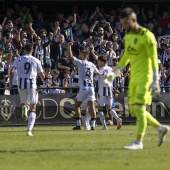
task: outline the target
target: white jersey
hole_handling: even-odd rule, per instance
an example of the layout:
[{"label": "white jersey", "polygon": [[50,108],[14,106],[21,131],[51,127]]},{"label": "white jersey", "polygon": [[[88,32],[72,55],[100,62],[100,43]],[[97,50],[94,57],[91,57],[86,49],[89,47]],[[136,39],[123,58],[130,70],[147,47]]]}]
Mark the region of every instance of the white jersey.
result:
[{"label": "white jersey", "polygon": [[81,89],[85,87],[93,87],[93,81],[94,73],[99,73],[99,71],[93,63],[88,61],[82,60],[80,60],[76,58],[74,58],[74,64],[78,66],[78,70],[79,80],[80,89]]},{"label": "white jersey", "polygon": [[37,74],[43,72],[42,66],[40,61],[34,57],[30,55],[24,55],[20,57],[19,57],[16,59],[15,60],[13,66],[14,67],[17,69],[18,77],[18,88],[21,89],[26,89],[37,88],[36,82]]},{"label": "white jersey", "polygon": [[98,80],[98,94],[101,96],[111,96],[112,98],[112,92],[113,86],[110,87],[104,83],[104,79],[107,74],[113,71],[114,70],[110,67],[106,65],[107,66],[104,66],[99,69],[100,75],[101,76],[97,76],[96,75],[95,80]]}]

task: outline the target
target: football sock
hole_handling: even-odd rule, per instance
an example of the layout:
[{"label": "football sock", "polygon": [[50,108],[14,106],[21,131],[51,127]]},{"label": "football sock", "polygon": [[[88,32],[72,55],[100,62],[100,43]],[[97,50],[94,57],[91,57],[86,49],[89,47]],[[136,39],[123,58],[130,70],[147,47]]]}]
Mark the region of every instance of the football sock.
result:
[{"label": "football sock", "polygon": [[77,126],[81,126],[81,118],[80,117],[76,117],[76,122]]},{"label": "football sock", "polygon": [[99,111],[98,114],[99,112],[100,119],[103,126],[106,127],[105,115],[104,115],[103,111]]},{"label": "football sock", "polygon": [[86,126],[87,118],[85,114],[82,114],[81,118],[82,118],[83,125]]},{"label": "football sock", "polygon": [[32,129],[33,129],[36,117],[36,113],[35,112],[31,112],[29,116],[28,123],[28,131],[32,131]]},{"label": "football sock", "polygon": [[109,112],[117,121],[119,118],[115,110],[111,109],[110,108]]},{"label": "football sock", "polygon": [[96,118],[92,118],[91,121],[91,127],[95,127],[96,123]]}]

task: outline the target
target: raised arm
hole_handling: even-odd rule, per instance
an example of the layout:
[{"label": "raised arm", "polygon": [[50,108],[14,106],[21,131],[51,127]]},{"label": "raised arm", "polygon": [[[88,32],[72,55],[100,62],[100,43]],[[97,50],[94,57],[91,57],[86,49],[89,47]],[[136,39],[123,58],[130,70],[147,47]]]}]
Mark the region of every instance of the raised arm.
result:
[{"label": "raised arm", "polygon": [[91,34],[98,23],[98,21],[95,21],[93,25],[92,25],[90,29],[90,32]]},{"label": "raised arm", "polygon": [[72,53],[72,47],[73,43],[71,42],[69,42],[68,45],[68,55],[69,59],[73,62],[74,61],[74,57]]},{"label": "raised arm", "polygon": [[113,33],[113,31],[111,27],[109,22],[106,22],[107,26],[108,26],[109,32],[107,34],[108,39]]},{"label": "raised arm", "polygon": [[49,40],[45,43],[41,45],[43,46],[41,47],[45,48],[50,44],[53,38],[53,33],[50,32]]}]

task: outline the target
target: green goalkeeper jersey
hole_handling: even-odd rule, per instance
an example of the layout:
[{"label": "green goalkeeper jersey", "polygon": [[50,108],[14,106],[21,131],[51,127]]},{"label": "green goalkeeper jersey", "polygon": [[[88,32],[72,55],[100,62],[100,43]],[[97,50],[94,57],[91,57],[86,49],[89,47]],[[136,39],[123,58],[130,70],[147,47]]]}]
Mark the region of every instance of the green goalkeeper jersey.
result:
[{"label": "green goalkeeper jersey", "polygon": [[148,81],[152,82],[153,78],[153,70],[158,70],[158,60],[157,51],[156,40],[154,34],[147,29],[143,27],[140,27],[140,28],[136,34],[134,33],[127,33],[125,36],[125,49],[123,57],[121,58],[119,63],[118,65],[122,68],[124,68],[130,61],[131,71],[131,82],[148,82]]}]

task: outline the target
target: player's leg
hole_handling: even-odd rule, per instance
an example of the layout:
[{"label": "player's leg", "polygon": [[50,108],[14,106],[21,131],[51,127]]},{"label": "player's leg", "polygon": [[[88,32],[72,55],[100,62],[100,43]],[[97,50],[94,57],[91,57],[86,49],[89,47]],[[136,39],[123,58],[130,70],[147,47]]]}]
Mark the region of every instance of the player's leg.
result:
[{"label": "player's leg", "polygon": [[87,96],[88,106],[91,117],[91,130],[94,130],[96,122],[96,117],[95,102],[95,94],[94,89],[95,88],[92,87],[88,88],[88,92]]},{"label": "player's leg", "polygon": [[81,130],[81,112],[80,107],[82,103],[82,101],[76,101],[75,104],[75,110],[76,122],[76,126],[72,128],[74,129],[72,130]]},{"label": "player's leg", "polygon": [[91,130],[94,130],[96,122],[96,113],[94,104],[94,100],[90,100],[92,101],[88,101],[88,107],[90,112],[91,118]]},{"label": "player's leg", "polygon": [[105,106],[105,101],[106,97],[104,96],[100,96],[97,101],[98,107],[98,113],[100,118],[101,124],[102,122],[103,128],[100,130],[108,130],[106,123],[105,116],[103,110],[104,104]]},{"label": "player's leg", "polygon": [[28,120],[28,133],[26,133],[30,136],[33,136],[32,131],[33,128],[35,123],[36,117],[36,106],[38,102],[38,93],[36,89],[27,89],[28,95],[27,100],[30,104],[30,108],[29,112],[30,112]]},{"label": "player's leg", "polygon": [[117,123],[117,129],[120,129],[122,126],[122,119],[120,118],[119,117],[114,109],[112,109],[112,98],[109,96],[107,96],[106,101],[106,108],[108,112],[109,113],[116,119]]},{"label": "player's leg", "polygon": [[80,107],[82,103],[85,99],[87,95],[88,92],[87,89],[83,89],[85,90],[79,91],[79,93],[77,95],[75,103],[75,110],[76,122],[76,126],[72,128],[74,129],[72,130],[81,130],[81,108]]},{"label": "player's leg", "polygon": [[144,107],[145,106],[141,107],[143,105],[133,105],[136,104],[137,89],[137,85],[131,82],[130,83],[128,91],[129,105],[130,110],[130,114],[136,117],[137,121],[136,125],[137,127],[136,138],[132,144],[128,146],[123,147],[126,149],[131,149],[129,150],[136,149],[143,149],[143,145],[142,141],[145,133],[147,123],[146,116],[144,112]]},{"label": "player's leg", "polygon": [[23,89],[24,90],[19,90],[19,94],[22,106],[22,117],[24,121],[27,121],[28,119],[28,114],[29,106],[27,101],[27,97],[28,93],[27,95],[27,90]]},{"label": "player's leg", "polygon": [[81,118],[84,126],[84,130],[90,130],[90,127],[89,120],[87,120],[87,115],[86,114],[88,106],[87,101],[86,99],[81,105]]}]

